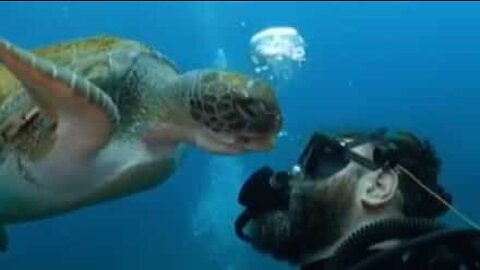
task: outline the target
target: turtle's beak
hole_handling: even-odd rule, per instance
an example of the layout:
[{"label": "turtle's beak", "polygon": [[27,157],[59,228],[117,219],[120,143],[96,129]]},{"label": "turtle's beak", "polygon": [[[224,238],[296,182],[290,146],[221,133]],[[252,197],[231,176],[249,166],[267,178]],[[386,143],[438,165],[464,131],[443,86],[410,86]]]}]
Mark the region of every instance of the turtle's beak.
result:
[{"label": "turtle's beak", "polygon": [[247,146],[247,149],[253,151],[268,151],[272,150],[275,144],[275,138],[270,138],[261,141],[255,142]]},{"label": "turtle's beak", "polygon": [[244,144],[242,148],[248,151],[269,151],[273,149],[275,145],[276,139],[276,135],[264,135],[262,136],[242,137],[240,144]]}]

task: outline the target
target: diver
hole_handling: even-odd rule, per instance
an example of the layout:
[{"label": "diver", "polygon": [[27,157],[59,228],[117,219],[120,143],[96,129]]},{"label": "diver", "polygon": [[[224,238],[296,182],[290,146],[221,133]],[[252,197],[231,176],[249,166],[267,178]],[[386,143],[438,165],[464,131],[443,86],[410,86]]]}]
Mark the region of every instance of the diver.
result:
[{"label": "diver", "polygon": [[[389,134],[384,129],[371,133],[356,133],[333,135],[314,133],[291,171],[275,171],[266,165],[252,174],[245,182],[239,194],[239,203],[245,208],[235,222],[235,229],[239,238],[247,242],[257,251],[305,270],[374,269],[480,269],[480,227],[452,206],[452,197],[439,183],[440,160],[429,140],[422,141],[409,131]],[[451,228],[438,220],[450,209],[473,228]]]}]

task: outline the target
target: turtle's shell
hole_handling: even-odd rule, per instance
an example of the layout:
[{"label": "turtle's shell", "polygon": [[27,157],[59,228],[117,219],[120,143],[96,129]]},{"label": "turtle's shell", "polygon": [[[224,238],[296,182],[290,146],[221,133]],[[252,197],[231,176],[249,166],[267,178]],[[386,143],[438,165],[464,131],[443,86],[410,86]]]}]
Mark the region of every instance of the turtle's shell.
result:
[{"label": "turtle's shell", "polygon": [[[64,67],[87,79],[112,98],[119,111],[121,120],[120,126],[126,129],[138,118],[138,114],[146,112],[140,108],[149,102],[140,98],[128,84],[114,85],[132,65],[139,54],[153,55],[158,67],[166,66],[159,72],[166,80],[177,74],[178,70],[173,62],[165,56],[160,54],[154,49],[140,42],[111,36],[94,36],[86,38],[57,43],[34,49],[31,52],[38,57],[52,62],[59,67]],[[14,137],[23,145],[26,139],[19,138],[17,134],[19,127],[31,117],[35,116],[35,105],[30,99],[21,82],[4,66],[0,64],[0,152],[4,137],[8,140]],[[33,127],[33,133],[44,128]],[[29,134],[26,137],[36,137]]]},{"label": "turtle's shell", "polygon": [[[56,193],[48,189],[39,188],[23,164],[40,160],[50,151],[55,139],[54,131],[56,127],[52,120],[40,110],[30,97],[20,81],[2,65],[0,65],[0,173],[2,178],[0,182],[0,230],[3,223],[13,223],[35,219],[62,213],[102,201],[109,200],[146,189],[168,177],[176,167],[177,158],[142,163],[137,167],[135,162],[119,166],[119,172],[113,171],[110,178],[119,180],[113,180],[106,185],[85,196],[76,197],[69,194]],[[127,71],[136,60],[136,56],[141,53],[155,56],[151,59],[154,63],[156,79],[167,81],[176,75],[177,70],[174,64],[164,56],[157,53],[154,49],[136,41],[107,36],[98,36],[50,45],[32,50],[33,54],[40,58],[49,60],[57,66],[65,67],[86,78],[98,86],[98,81],[107,81],[119,84],[113,80],[125,74],[117,71]],[[132,103],[132,98],[122,98],[131,92],[146,89],[134,89],[127,83],[122,90],[105,84],[101,90],[110,95],[121,114],[130,115],[129,108],[136,112],[143,111],[144,107]],[[119,143],[117,139],[115,145],[105,151],[124,151],[119,145],[132,146],[126,142]],[[127,147],[127,151],[137,152],[135,147]],[[146,103],[142,96],[138,102],[142,105]],[[184,152],[174,151],[180,156]],[[107,157],[115,156],[108,152]],[[138,176],[134,181],[129,179]]]},{"label": "turtle's shell", "polygon": [[[33,54],[40,58],[49,60],[57,66],[67,68],[84,77],[102,89],[106,94],[110,96],[120,112],[121,123],[119,125],[122,129],[119,134],[124,134],[135,120],[139,113],[143,113],[144,99],[128,98],[137,93],[129,93],[130,87],[115,87],[109,84],[116,83],[115,79],[129,69],[137,55],[143,53],[157,56],[159,66],[165,65],[165,70],[177,70],[172,61],[161,55],[152,48],[142,43],[132,40],[109,36],[96,36],[53,44],[31,50]],[[29,96],[20,81],[4,66],[0,64],[0,164],[4,155],[9,155],[4,148],[15,148],[15,152],[28,156],[32,161],[40,158],[51,149],[53,141],[53,132],[55,124],[47,117],[38,117],[41,113]],[[172,73],[164,72],[164,77],[168,78]],[[38,144],[38,138],[42,138],[42,143]]]},{"label": "turtle's shell", "polygon": [[[151,52],[150,48],[143,44],[130,40],[107,36],[99,36],[85,39],[82,39],[59,43],[39,48],[33,49],[32,52],[38,57],[50,60],[59,66],[69,67],[68,68],[83,75],[93,75],[101,71],[100,69],[107,68],[105,61],[111,51],[124,49],[139,52],[143,51],[147,52]],[[10,96],[14,95],[22,90],[22,84],[2,65],[0,65],[0,105]]]}]

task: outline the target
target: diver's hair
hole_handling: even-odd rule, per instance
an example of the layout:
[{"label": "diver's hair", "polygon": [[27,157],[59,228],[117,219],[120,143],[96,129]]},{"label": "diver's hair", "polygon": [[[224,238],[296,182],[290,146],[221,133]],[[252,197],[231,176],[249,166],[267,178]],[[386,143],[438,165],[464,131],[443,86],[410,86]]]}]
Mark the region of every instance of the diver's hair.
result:
[{"label": "diver's hair", "polygon": [[[438,178],[441,166],[441,161],[436,152],[432,144],[428,140],[420,141],[414,134],[407,132],[398,132],[392,136],[384,138],[389,142],[393,143],[398,147],[399,153],[399,164],[405,168],[422,181],[423,184],[428,187],[451,205],[452,200],[452,196],[444,190],[444,189],[438,182]],[[405,173],[399,174],[399,189],[404,199],[403,206],[403,211],[406,216],[413,217],[436,218],[444,214],[448,209],[445,205],[424,190]]]},{"label": "diver's hair", "polygon": [[[388,135],[385,129],[374,133],[375,136],[370,140],[373,144],[392,143],[398,148],[398,164],[402,166],[422,181],[422,183],[437,194],[448,203],[452,203],[452,196],[444,190],[438,181],[441,165],[441,161],[429,140],[421,140],[411,132],[398,132]],[[433,218],[437,218],[447,212],[448,208],[437,199],[423,189],[405,173],[400,172],[399,177],[399,189],[403,199],[402,206],[402,212],[408,217]],[[339,137],[349,137],[355,139],[364,139],[371,134],[357,133],[348,133]]]}]

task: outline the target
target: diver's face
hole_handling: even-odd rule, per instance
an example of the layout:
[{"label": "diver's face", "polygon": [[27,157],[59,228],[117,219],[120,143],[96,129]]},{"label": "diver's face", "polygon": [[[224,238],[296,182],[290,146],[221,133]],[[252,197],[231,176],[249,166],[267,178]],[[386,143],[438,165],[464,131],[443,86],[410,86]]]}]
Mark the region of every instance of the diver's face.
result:
[{"label": "diver's face", "polygon": [[[261,252],[269,253],[278,259],[287,260],[293,263],[300,263],[304,257],[320,251],[331,246],[343,236],[343,232],[355,205],[355,193],[357,180],[368,171],[357,163],[351,161],[347,166],[335,174],[325,179],[296,178],[291,180],[290,207],[287,211],[276,211],[268,213],[253,220],[248,228],[248,234],[254,248]],[[352,150],[366,157],[370,156],[372,147],[368,144],[356,147]]]}]

